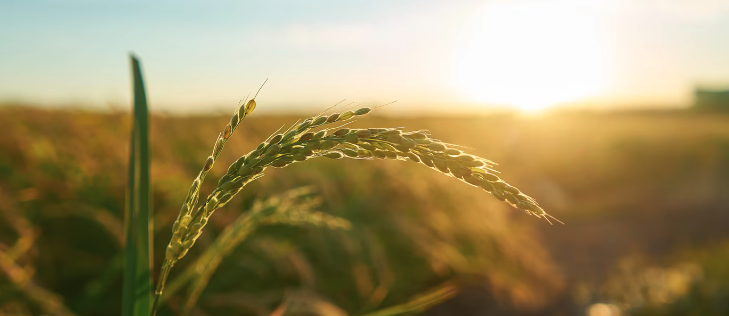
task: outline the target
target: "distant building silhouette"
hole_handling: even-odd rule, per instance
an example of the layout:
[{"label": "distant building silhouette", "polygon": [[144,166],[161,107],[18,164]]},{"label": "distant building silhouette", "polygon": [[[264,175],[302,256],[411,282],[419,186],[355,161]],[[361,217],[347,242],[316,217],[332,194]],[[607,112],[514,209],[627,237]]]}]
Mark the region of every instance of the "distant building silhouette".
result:
[{"label": "distant building silhouette", "polygon": [[729,112],[729,89],[723,90],[716,90],[704,89],[697,87],[694,91],[694,101],[693,108],[696,110],[718,112]]}]

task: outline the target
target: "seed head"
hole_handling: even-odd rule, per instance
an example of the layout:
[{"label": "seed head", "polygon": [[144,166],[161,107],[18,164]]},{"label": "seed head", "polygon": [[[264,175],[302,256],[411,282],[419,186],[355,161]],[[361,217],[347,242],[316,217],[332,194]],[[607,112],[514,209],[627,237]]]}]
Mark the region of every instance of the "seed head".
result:
[{"label": "seed head", "polygon": [[177,258],[179,254],[179,252],[181,248],[181,244],[178,240],[178,242],[172,241],[168,246],[165,254],[167,259],[168,258]]},{"label": "seed head", "polygon": [[489,173],[483,173],[485,174],[481,174],[482,178],[489,181],[494,182],[499,181],[500,179],[499,177],[493,174]]},{"label": "seed head", "polygon": [[358,155],[358,153],[356,151],[348,149],[342,149],[342,152],[346,155],[350,157],[357,157]]},{"label": "seed head", "polygon": [[421,133],[417,132],[415,133],[411,133],[407,135],[406,136],[411,139],[423,139],[427,138],[427,136]]},{"label": "seed head", "polygon": [[481,180],[480,180],[473,176],[469,174],[463,176],[463,180],[470,184],[478,186],[479,185]]},{"label": "seed head", "polygon": [[200,185],[200,181],[198,177],[197,179],[194,180],[189,191],[189,195],[191,195],[198,191]]},{"label": "seed head", "polygon": [[268,156],[272,156],[277,155],[281,148],[282,147],[278,144],[274,144],[270,146],[266,152],[267,157]]},{"label": "seed head", "polygon": [[274,136],[270,141],[271,144],[276,144],[280,142],[283,138],[283,136],[282,134],[278,134]]},{"label": "seed head", "polygon": [[347,120],[353,117],[354,116],[354,112],[350,111],[345,111],[347,112],[342,113],[340,117],[340,120]]},{"label": "seed head", "polygon": [[218,203],[218,199],[215,197],[210,198],[205,205],[205,210],[207,214],[211,213],[216,207]]},{"label": "seed head", "polygon": [[289,154],[291,151],[292,146],[283,146],[283,144],[278,154],[281,155]]},{"label": "seed head", "polygon": [[491,193],[498,199],[501,201],[505,201],[506,199],[502,191],[499,190],[495,188]]},{"label": "seed head", "polygon": [[372,135],[378,135],[386,131],[387,131],[387,129],[379,128],[369,128],[368,130],[370,131]]},{"label": "seed head", "polygon": [[358,143],[359,140],[356,134],[348,134],[344,136],[344,141],[350,143],[354,144]]},{"label": "seed head", "polygon": [[221,177],[218,182],[218,186],[220,186],[226,182],[234,178],[234,175],[231,175],[226,173],[226,174]]},{"label": "seed head", "polygon": [[192,218],[190,215],[186,215],[182,217],[180,223],[180,229],[184,229],[186,233],[186,231],[188,227],[190,222],[191,222]]},{"label": "seed head", "polygon": [[334,113],[328,117],[326,122],[331,123],[335,122],[339,119],[339,115],[338,113]]},{"label": "seed head", "polygon": [[431,168],[435,166],[432,159],[428,156],[422,155],[417,155],[426,166],[431,167]]},{"label": "seed head", "polygon": [[229,124],[233,127],[231,128],[235,128],[239,122],[239,120],[238,113],[235,113],[231,118],[230,122]]},{"label": "seed head", "polygon": [[504,192],[505,191],[511,193],[515,195],[517,195],[521,193],[517,188],[512,186],[508,184],[505,184]]},{"label": "seed head", "polygon": [[356,136],[359,138],[361,138],[366,139],[371,137],[372,136],[370,131],[366,129],[361,129],[356,132]]},{"label": "seed head", "polygon": [[310,132],[305,134],[304,134],[300,137],[300,141],[307,141],[312,139],[314,135],[314,133]]},{"label": "seed head", "polygon": [[239,119],[240,120],[241,120],[246,116],[245,111],[246,104],[242,104],[239,108],[237,112]]},{"label": "seed head", "polygon": [[245,107],[245,112],[244,112],[246,116],[253,112],[256,106],[256,104],[255,100],[251,99],[253,100],[248,101]]},{"label": "seed head", "polygon": [[197,235],[202,229],[204,225],[203,223],[197,222],[190,227],[190,231],[189,234],[192,235]]},{"label": "seed head", "polygon": [[189,249],[180,248],[182,249],[182,250],[177,257],[178,260],[183,258],[187,253]]},{"label": "seed head", "polygon": [[322,124],[326,122],[328,117],[326,116],[321,116],[317,118],[312,122],[312,126],[317,126]]},{"label": "seed head", "polygon": [[338,143],[334,141],[330,140],[325,140],[321,142],[320,147],[321,150],[327,150],[333,148],[338,145]]},{"label": "seed head", "polygon": [[281,159],[272,163],[273,168],[274,167],[281,168],[286,166],[292,162],[287,160]]},{"label": "seed head", "polygon": [[489,192],[491,192],[494,190],[494,186],[491,183],[491,182],[485,180],[481,180],[478,184],[480,187]]},{"label": "seed head", "polygon": [[206,161],[204,166],[203,170],[207,172],[208,171],[213,167],[214,162],[214,158],[211,156],[209,156]]},{"label": "seed head", "polygon": [[473,160],[469,162],[464,162],[463,164],[469,167],[481,167],[485,165],[485,164],[483,161],[479,160]]},{"label": "seed head", "polygon": [[400,144],[393,146],[397,151],[405,153],[409,152],[409,148],[406,147]]},{"label": "seed head", "polygon": [[354,115],[363,115],[368,113],[372,110],[369,108],[360,108],[354,112]]},{"label": "seed head", "polygon": [[291,152],[293,154],[299,154],[302,152],[300,151],[304,149],[304,146],[297,145],[292,147]]},{"label": "seed head", "polygon": [[421,161],[417,155],[412,153],[408,153],[406,154],[408,158],[415,162],[416,162],[416,163]]},{"label": "seed head", "polygon": [[387,143],[383,142],[377,142],[379,143],[374,143],[382,149],[386,150],[387,151],[396,151],[396,149],[391,145]]},{"label": "seed head", "polygon": [[498,181],[493,183],[494,187],[500,190],[500,191],[504,191],[506,187],[506,186],[505,182],[501,181]]},{"label": "seed head", "polygon": [[310,126],[313,120],[311,118],[307,118],[306,120],[298,125],[297,130],[299,132],[301,132],[305,130]]},{"label": "seed head", "polygon": [[217,157],[222,150],[224,145],[225,140],[223,138],[219,137],[214,147],[213,154],[213,155]]},{"label": "seed head", "polygon": [[282,140],[285,141],[286,141],[294,137],[297,133],[297,131],[296,130],[292,130],[288,132],[284,135],[284,136]]},{"label": "seed head", "polygon": [[257,163],[257,165],[261,166],[265,166],[274,161],[275,157],[275,155],[264,155]]},{"label": "seed head", "polygon": [[370,151],[362,149],[361,149],[357,151],[358,158],[359,157],[365,158],[369,157],[372,157],[373,155]]},{"label": "seed head", "polygon": [[371,151],[376,149],[375,146],[374,146],[369,143],[363,142],[357,145],[363,148]]},{"label": "seed head", "polygon": [[222,191],[226,191],[233,187],[234,183],[233,181],[226,181],[228,182],[224,182],[221,186],[220,184],[220,188]]},{"label": "seed head", "polygon": [[326,130],[322,130],[314,134],[313,139],[319,139],[325,136],[326,136]]},{"label": "seed head", "polygon": [[518,205],[519,202],[517,198],[513,195],[509,193],[504,193],[505,198],[513,205]]},{"label": "seed head", "polygon": [[403,137],[399,135],[387,135],[386,140],[395,144],[400,144],[402,141]]},{"label": "seed head", "polygon": [[459,150],[451,148],[449,148],[445,150],[444,153],[448,155],[455,156],[459,155],[461,152]]},{"label": "seed head", "polygon": [[529,208],[530,210],[538,215],[545,215],[546,213],[540,206],[533,203],[528,203]]},{"label": "seed head", "polygon": [[242,156],[238,159],[232,164],[229,167],[227,171],[227,174],[236,174],[241,165],[243,165],[244,162],[246,158],[245,154],[244,156]]},{"label": "seed head", "polygon": [[343,158],[343,155],[341,153],[337,152],[331,152],[326,154],[323,156],[329,158],[334,159],[339,159]]},{"label": "seed head", "polygon": [[461,167],[457,167],[451,168],[449,164],[449,168],[451,171],[451,173],[457,177],[462,178],[466,176],[471,176],[471,171],[465,168]]},{"label": "seed head", "polygon": [[250,174],[251,174],[251,167],[247,166],[243,166],[238,169],[238,175],[242,177],[244,177]]},{"label": "seed head", "polygon": [[312,150],[318,150],[320,147],[321,142],[317,141],[311,141],[306,144],[306,148],[308,148]]},{"label": "seed head", "polygon": [[473,156],[467,155],[462,155],[455,157],[456,160],[463,163],[466,162],[470,162],[475,161],[475,158]]},{"label": "seed head", "polygon": [[446,148],[443,144],[439,143],[432,143],[427,146],[430,150],[437,151],[444,151]]},{"label": "seed head", "polygon": [[433,162],[437,169],[444,173],[449,173],[450,171],[447,166],[447,163],[443,160],[438,159],[434,159]]},{"label": "seed head", "polygon": [[343,128],[338,130],[333,134],[339,137],[341,137],[349,133],[349,129],[347,128]]},{"label": "seed head", "polygon": [[[187,250],[188,250],[194,245],[195,239],[190,239],[182,243],[183,252],[186,254]],[[180,259],[185,255],[183,254],[182,253],[178,259]]]},{"label": "seed head", "polygon": [[232,131],[232,128],[230,124],[228,124],[225,129],[223,133],[223,139],[227,140],[230,136]]},{"label": "seed head", "polygon": [[405,148],[412,148],[416,147],[416,143],[410,139],[406,138],[402,138],[400,144]]},{"label": "seed head", "polygon": [[433,143],[433,141],[429,139],[425,138],[427,139],[414,139],[414,141],[418,144],[424,145],[428,145],[432,143]]}]

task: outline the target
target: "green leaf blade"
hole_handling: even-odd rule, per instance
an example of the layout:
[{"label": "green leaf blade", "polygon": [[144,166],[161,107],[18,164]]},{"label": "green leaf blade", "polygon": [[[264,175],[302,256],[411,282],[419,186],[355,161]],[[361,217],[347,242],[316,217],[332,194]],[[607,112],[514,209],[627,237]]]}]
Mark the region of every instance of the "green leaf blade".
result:
[{"label": "green leaf blade", "polygon": [[152,283],[151,278],[152,256],[152,240],[150,218],[149,158],[148,127],[148,110],[140,63],[134,56],[130,56],[132,69],[133,81],[134,120],[132,132],[131,143],[129,173],[129,185],[127,191],[127,202],[125,218],[125,232],[126,238],[125,251],[125,265],[123,291],[123,309],[122,314],[126,316],[139,315],[149,315],[151,308]]}]

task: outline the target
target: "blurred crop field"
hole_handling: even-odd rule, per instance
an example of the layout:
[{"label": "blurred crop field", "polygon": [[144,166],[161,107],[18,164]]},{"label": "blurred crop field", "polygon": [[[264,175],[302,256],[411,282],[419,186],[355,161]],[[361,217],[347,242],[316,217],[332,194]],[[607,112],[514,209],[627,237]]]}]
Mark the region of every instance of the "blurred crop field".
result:
[{"label": "blurred crop field", "polygon": [[[410,162],[316,159],[282,169],[267,169],[266,176],[246,187],[230,204],[216,213],[197,244],[172,273],[171,282],[230,223],[255,202],[306,185],[323,201],[320,210],[352,221],[351,230],[279,226],[261,227],[224,260],[202,295],[193,315],[271,315],[284,298],[302,294],[338,307],[353,316],[396,304],[447,281],[459,285],[460,294],[424,314],[440,315],[729,315],[729,116],[666,111],[660,112],[546,114],[538,118],[503,115],[468,117],[368,117],[354,122],[353,127],[404,127],[408,130],[426,129],[445,142],[466,145],[470,152],[498,162],[502,177],[536,199],[550,213],[567,224],[554,226],[505,205],[485,192]],[[0,114],[0,315],[43,315],[60,306],[77,315],[118,315],[121,305],[123,225],[131,114],[2,106]],[[156,264],[161,261],[176,215],[192,180],[204,163],[217,135],[229,120],[228,116],[169,116],[157,114],[151,118],[151,156]],[[230,163],[253,148],[281,126],[293,123],[301,117],[253,115],[245,120],[232,137],[202,188],[207,195]],[[171,297],[163,314],[175,315],[185,291]]]}]

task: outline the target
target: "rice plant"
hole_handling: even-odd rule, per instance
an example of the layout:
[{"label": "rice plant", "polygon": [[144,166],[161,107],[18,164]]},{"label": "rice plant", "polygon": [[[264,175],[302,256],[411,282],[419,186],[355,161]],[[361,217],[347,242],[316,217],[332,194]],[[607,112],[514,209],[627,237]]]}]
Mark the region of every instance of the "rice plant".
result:
[{"label": "rice plant", "polygon": [[225,144],[242,121],[253,112],[257,105],[255,99],[258,93],[252,99],[241,102],[238,109],[215,141],[211,155],[207,159],[191,187],[172,228],[172,237],[167,247],[155,293],[155,311],[172,267],[188,253],[202,232],[215,210],[224,206],[246,185],[262,177],[267,168],[283,168],[292,164],[319,158],[339,159],[346,158],[362,160],[389,159],[419,163],[447,176],[456,178],[467,185],[479,187],[502,201],[529,214],[549,220],[551,216],[542,209],[535,200],[501,179],[493,168],[496,164],[488,159],[462,152],[459,146],[442,142],[426,130],[406,131],[402,128],[381,128],[351,129],[344,127],[355,118],[369,114],[374,110],[369,107],[330,113],[337,105],[315,116],[303,119],[284,130],[276,131],[254,149],[241,157],[228,167],[226,174],[219,179],[217,186],[198,207],[200,188],[207,174],[213,167]]}]

